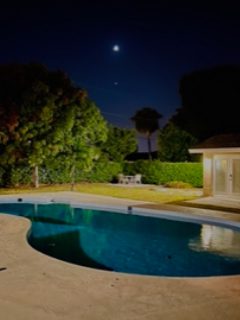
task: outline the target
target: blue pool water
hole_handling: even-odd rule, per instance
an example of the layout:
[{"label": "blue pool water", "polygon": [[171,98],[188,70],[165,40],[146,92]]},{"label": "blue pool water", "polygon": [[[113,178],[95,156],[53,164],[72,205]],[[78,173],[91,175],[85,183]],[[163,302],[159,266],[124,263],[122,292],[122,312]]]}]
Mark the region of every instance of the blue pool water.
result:
[{"label": "blue pool water", "polygon": [[28,241],[36,249],[44,253],[59,259],[73,263],[94,268],[130,273],[150,275],[177,276],[204,276],[240,274],[240,231],[229,228],[225,228],[208,224],[201,224],[140,216],[131,214],[120,214],[105,211],[75,208],[62,204],[38,204],[14,203],[8,204],[0,203],[0,212],[26,217],[31,220],[32,226],[28,233]]}]

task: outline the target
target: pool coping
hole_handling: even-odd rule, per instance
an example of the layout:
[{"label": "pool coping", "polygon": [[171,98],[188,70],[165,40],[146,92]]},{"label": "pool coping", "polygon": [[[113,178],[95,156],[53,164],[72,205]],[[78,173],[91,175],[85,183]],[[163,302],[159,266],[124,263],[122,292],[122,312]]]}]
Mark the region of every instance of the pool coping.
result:
[{"label": "pool coping", "polygon": [[[50,320],[63,319],[120,319],[147,319],[151,320],[164,319],[238,319],[240,311],[240,276],[227,276],[190,278],[145,276],[133,275],[97,270],[78,266],[49,257],[36,251],[27,244],[26,235],[30,223],[26,218],[4,215],[0,217],[0,229],[1,267],[8,268],[0,272],[1,281],[0,294],[0,304],[1,314],[4,319],[41,319],[45,318]],[[139,205],[149,205],[132,201],[133,209],[143,213],[146,208],[138,208]],[[95,205],[111,209],[117,207],[109,203],[99,204]],[[122,199],[123,207],[127,208],[130,202]],[[41,204],[43,198],[35,196]],[[75,201],[69,198],[73,206]],[[13,198],[21,197],[13,194]],[[52,194],[48,198],[52,200]],[[81,200],[80,206],[84,205]],[[94,206],[93,202],[89,205]]]},{"label": "pool coping", "polygon": [[[227,213],[227,211],[223,212],[217,210],[187,207],[168,204],[162,204],[158,205],[158,208],[151,208],[151,202],[138,201],[126,199],[118,199],[123,202],[127,200],[128,201],[127,205],[119,205],[99,204],[88,202],[79,202],[75,200],[66,201],[66,199],[62,200],[58,196],[62,194],[60,191],[57,197],[53,195],[49,196],[46,193],[42,193],[43,197],[21,195],[17,197],[14,195],[9,196],[7,199],[0,196],[0,203],[26,203],[47,204],[58,203],[67,204],[74,208],[80,208],[99,209],[103,211],[111,211],[113,210],[118,213],[127,214],[133,214],[158,218],[163,218],[171,220],[175,220],[189,222],[214,224],[214,225],[240,228],[240,218],[236,220],[231,219],[231,217],[235,217],[232,212]],[[101,197],[107,199],[111,197]],[[90,195],[94,198],[96,196]]]}]

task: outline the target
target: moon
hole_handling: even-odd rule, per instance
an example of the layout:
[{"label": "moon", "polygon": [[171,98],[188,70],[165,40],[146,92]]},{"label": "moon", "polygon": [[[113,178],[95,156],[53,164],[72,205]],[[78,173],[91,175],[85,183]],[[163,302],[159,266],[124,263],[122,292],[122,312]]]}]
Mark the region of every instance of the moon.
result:
[{"label": "moon", "polygon": [[114,52],[119,52],[120,50],[120,49],[119,45],[115,44],[112,49]]}]

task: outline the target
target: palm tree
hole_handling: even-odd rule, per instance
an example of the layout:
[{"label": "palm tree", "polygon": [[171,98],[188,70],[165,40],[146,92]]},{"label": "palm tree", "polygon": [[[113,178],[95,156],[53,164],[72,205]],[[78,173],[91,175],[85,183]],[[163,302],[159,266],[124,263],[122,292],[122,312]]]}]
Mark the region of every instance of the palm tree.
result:
[{"label": "palm tree", "polygon": [[136,130],[140,133],[144,134],[146,136],[147,140],[149,157],[150,161],[152,159],[151,152],[152,152],[151,147],[151,137],[154,132],[159,128],[159,119],[163,117],[162,116],[159,112],[152,108],[146,107],[136,111],[135,115],[130,119],[134,122]]}]

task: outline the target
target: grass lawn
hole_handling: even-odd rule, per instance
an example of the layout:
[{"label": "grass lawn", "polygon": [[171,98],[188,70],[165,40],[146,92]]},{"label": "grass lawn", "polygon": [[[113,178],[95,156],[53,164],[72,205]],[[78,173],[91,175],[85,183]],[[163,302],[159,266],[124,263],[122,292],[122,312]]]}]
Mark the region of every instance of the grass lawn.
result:
[{"label": "grass lawn", "polygon": [[[162,188],[159,186],[146,185],[134,187],[135,186],[125,186],[113,185],[105,183],[79,183],[74,186],[74,191],[92,194],[110,196],[120,198],[125,198],[135,200],[140,200],[149,202],[162,203],[169,203],[179,201],[194,199],[199,197],[199,192],[202,190],[192,189],[180,189]],[[0,188],[0,195],[9,194],[32,193],[43,192],[47,192],[70,191],[72,187],[68,184],[62,184],[60,185],[45,185],[41,186],[37,189],[29,187],[9,188]]]}]

